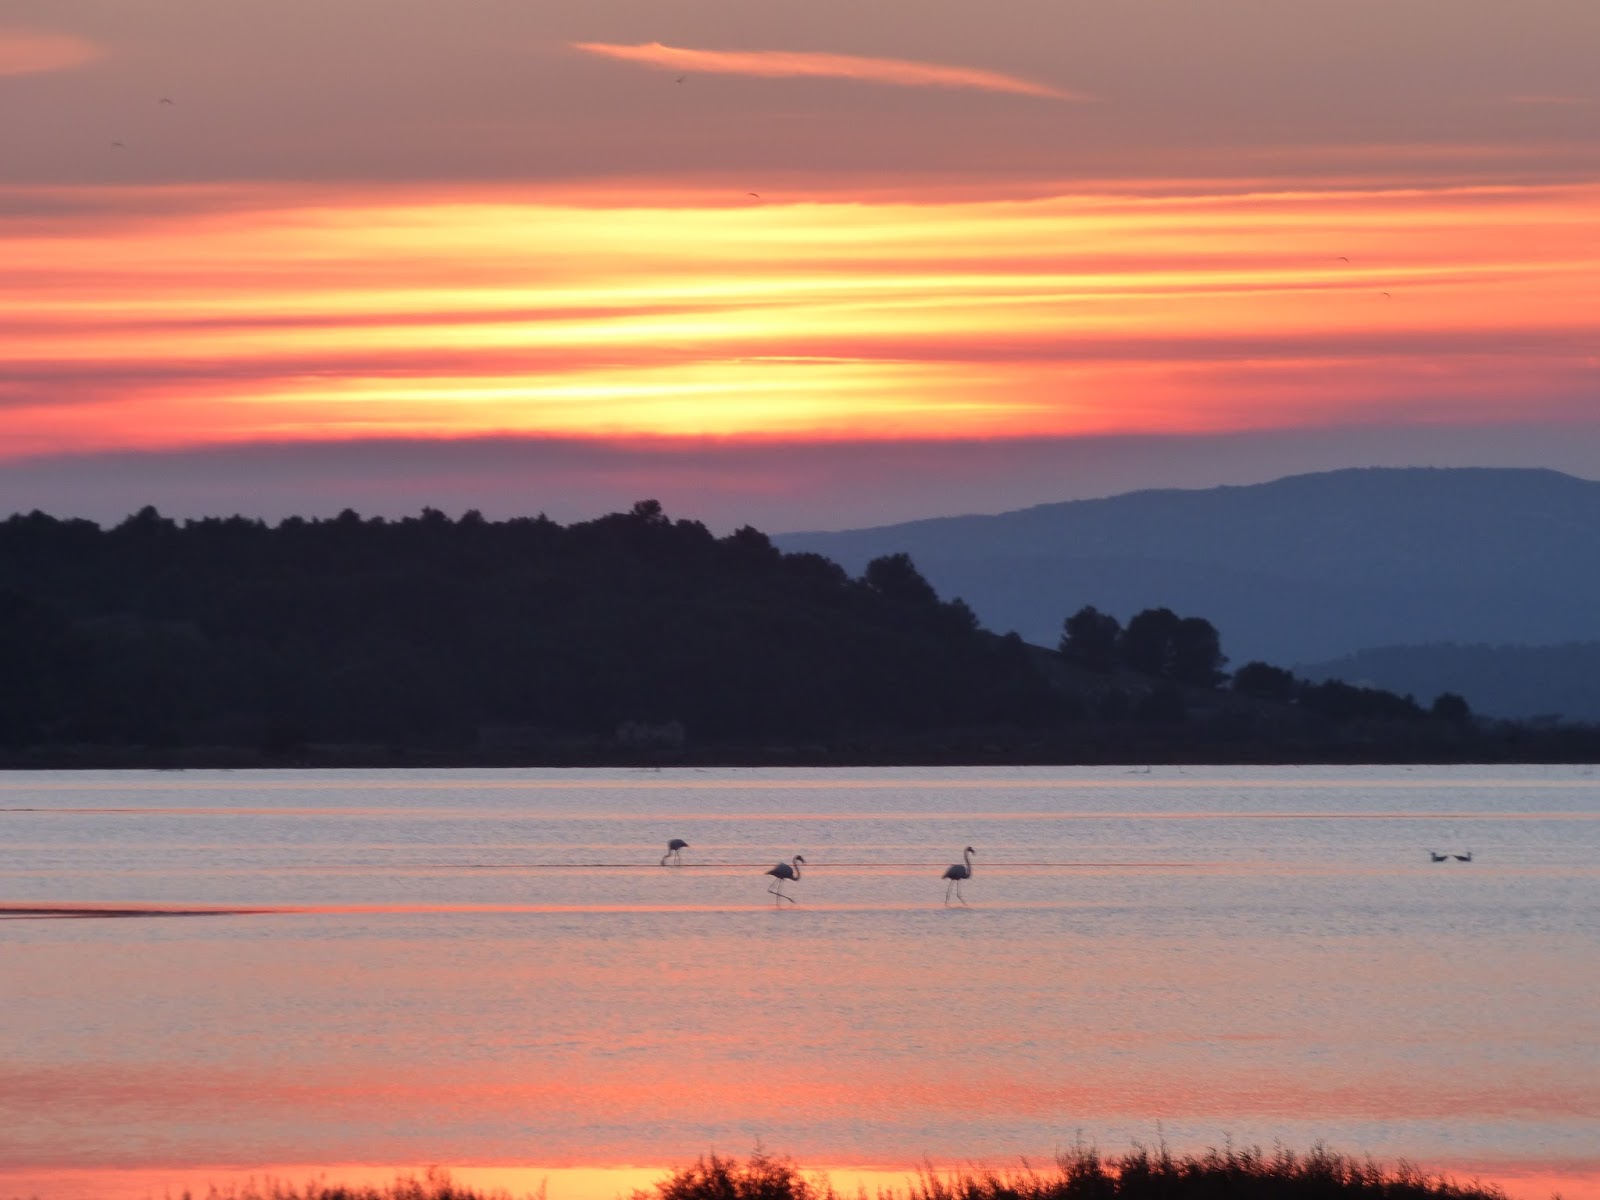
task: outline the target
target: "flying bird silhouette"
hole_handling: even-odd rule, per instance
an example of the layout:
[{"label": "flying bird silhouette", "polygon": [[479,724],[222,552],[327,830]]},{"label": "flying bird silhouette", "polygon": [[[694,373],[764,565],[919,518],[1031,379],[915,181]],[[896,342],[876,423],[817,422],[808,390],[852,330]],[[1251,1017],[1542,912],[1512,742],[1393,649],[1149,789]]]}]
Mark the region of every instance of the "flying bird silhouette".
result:
[{"label": "flying bird silhouette", "polygon": [[667,845],[667,852],[661,860],[661,865],[666,866],[670,858],[676,865],[681,865],[681,851],[689,847],[689,843],[679,838],[672,838]]},{"label": "flying bird silhouette", "polygon": [[967,904],[961,892],[961,882],[972,877],[971,856],[976,852],[969,844],[963,852],[963,862],[950,865],[945,871],[942,878],[948,881],[944,905],[949,906],[952,888],[956,897],[963,905]]},{"label": "flying bird silhouette", "polygon": [[161,105],[174,105],[174,101],[168,97],[162,95],[158,102]]},{"label": "flying bird silhouette", "polygon": [[764,873],[774,877],[774,882],[767,890],[775,896],[775,905],[782,900],[789,900],[792,904],[797,902],[782,891],[783,883],[788,880],[798,881],[801,877],[800,867],[805,861],[803,856],[796,854],[790,862],[780,862]]}]

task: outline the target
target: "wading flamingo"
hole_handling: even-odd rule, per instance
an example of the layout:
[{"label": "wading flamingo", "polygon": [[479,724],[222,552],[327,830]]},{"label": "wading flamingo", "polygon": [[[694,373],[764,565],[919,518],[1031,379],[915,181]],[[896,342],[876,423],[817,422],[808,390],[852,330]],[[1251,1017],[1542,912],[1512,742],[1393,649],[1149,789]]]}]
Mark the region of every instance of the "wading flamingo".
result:
[{"label": "wading flamingo", "polygon": [[766,872],[767,875],[775,877],[773,884],[769,886],[768,891],[775,896],[775,905],[782,900],[789,900],[792,904],[797,902],[781,890],[786,879],[798,881],[801,877],[800,867],[805,861],[803,856],[796,854],[790,862],[780,862]]},{"label": "wading flamingo", "polygon": [[941,877],[949,881],[944,904],[949,905],[952,888],[957,899],[963,904],[967,903],[961,893],[961,883],[972,876],[971,857],[975,852],[969,844],[964,850],[962,863],[951,864]]}]

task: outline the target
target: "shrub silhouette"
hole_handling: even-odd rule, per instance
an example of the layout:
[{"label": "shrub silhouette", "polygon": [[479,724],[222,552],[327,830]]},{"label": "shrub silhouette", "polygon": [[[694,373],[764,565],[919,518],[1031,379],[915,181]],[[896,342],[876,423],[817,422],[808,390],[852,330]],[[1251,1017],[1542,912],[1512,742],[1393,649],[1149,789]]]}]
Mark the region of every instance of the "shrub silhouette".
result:
[{"label": "shrub silhouette", "polygon": [[804,1176],[790,1159],[770,1155],[758,1148],[743,1164],[732,1158],[711,1154],[700,1158],[691,1166],[679,1169],[655,1185],[654,1192],[635,1190],[631,1200],[837,1200],[836,1194],[825,1179],[814,1182]]},{"label": "shrub silhouette", "polygon": [[[387,1185],[357,1185],[316,1180],[297,1185],[270,1178],[224,1189],[213,1186],[208,1189],[202,1200],[512,1200],[510,1194],[502,1190],[479,1190],[455,1183],[446,1170],[430,1168],[420,1176],[402,1173]],[[182,1200],[197,1200],[190,1191],[182,1192]],[[543,1200],[544,1192],[542,1187],[534,1200]]]},{"label": "shrub silhouette", "polygon": [[[1391,1168],[1338,1154],[1318,1145],[1300,1156],[1284,1148],[1269,1155],[1259,1149],[1212,1149],[1197,1155],[1173,1156],[1164,1146],[1154,1153],[1142,1147],[1120,1156],[1103,1156],[1093,1147],[1079,1146],[1058,1156],[1053,1170],[1040,1171],[1026,1165],[1010,1171],[970,1170],[942,1174],[927,1167],[910,1183],[902,1200],[1507,1200],[1498,1188],[1482,1184],[1462,1185],[1403,1164]],[[827,1178],[807,1179],[791,1161],[758,1151],[745,1163],[712,1154],[674,1172],[651,1191],[636,1191],[630,1200],[839,1200]],[[880,1192],[877,1200],[901,1200],[901,1192]]]}]

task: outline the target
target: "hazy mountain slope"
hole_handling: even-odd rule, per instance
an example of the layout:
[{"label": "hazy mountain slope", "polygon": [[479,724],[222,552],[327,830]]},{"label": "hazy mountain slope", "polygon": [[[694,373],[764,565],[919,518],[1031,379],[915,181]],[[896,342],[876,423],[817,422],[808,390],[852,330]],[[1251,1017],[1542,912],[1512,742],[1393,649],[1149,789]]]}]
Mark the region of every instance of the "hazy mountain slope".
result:
[{"label": "hazy mountain slope", "polygon": [[1125,619],[1140,608],[1161,605],[1214,621],[1235,664],[1257,657],[1284,663],[1325,659],[1375,645],[1447,641],[1532,644],[1600,637],[1600,484],[1541,469],[1371,469],[1297,476],[1254,486],[1137,492],[1101,500],[1051,504],[994,516],[965,516],[835,533],[797,533],[774,538],[785,550],[815,550],[855,571],[876,555],[906,550],[942,595],[964,597],[992,629],[1015,629],[1030,640],[1053,645],[1065,616],[1088,602]]},{"label": "hazy mountain slope", "polygon": [[1490,716],[1516,718],[1559,715],[1569,720],[1600,721],[1600,641],[1542,646],[1502,646],[1445,644],[1381,647],[1315,664],[1295,666],[1295,673],[1313,680],[1336,678],[1416,696],[1423,701],[1449,690],[1467,698],[1477,712]]}]

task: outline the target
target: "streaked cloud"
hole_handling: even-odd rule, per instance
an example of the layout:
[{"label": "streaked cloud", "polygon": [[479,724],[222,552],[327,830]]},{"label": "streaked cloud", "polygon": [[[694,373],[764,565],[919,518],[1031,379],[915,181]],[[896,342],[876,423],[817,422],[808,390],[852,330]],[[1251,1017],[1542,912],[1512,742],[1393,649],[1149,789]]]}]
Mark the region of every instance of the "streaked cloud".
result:
[{"label": "streaked cloud", "polygon": [[970,67],[897,59],[814,52],[769,51],[722,51],[670,46],[655,42],[630,45],[586,42],[572,44],[576,50],[662,69],[693,73],[737,74],[764,77],[798,77],[839,78],[910,87],[964,88],[1061,100],[1086,100],[1090,97],[1007,74]]},{"label": "streaked cloud", "polygon": [[759,205],[711,202],[702,192],[568,203],[474,185],[412,197],[376,190],[330,204],[316,192],[210,196],[214,208],[180,187],[168,215],[149,196],[129,207],[152,215],[105,223],[95,204],[66,204],[0,239],[11,286],[0,300],[0,457],[329,439],[511,436],[819,441],[1141,435],[1326,427],[1357,421],[1593,420],[1592,297],[1600,288],[1595,185],[1243,191],[1202,184],[1160,195],[1077,192],[1026,199],[864,202],[852,194]]},{"label": "streaked cloud", "polygon": [[0,27],[0,76],[38,73],[68,69],[86,64],[103,56],[104,51],[91,41],[71,35]]}]

